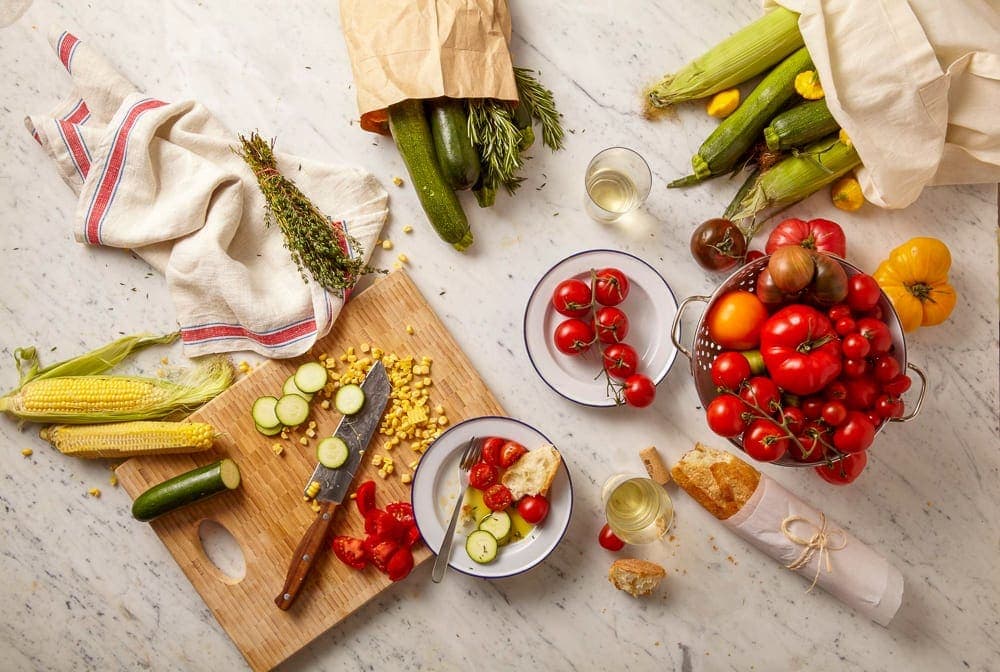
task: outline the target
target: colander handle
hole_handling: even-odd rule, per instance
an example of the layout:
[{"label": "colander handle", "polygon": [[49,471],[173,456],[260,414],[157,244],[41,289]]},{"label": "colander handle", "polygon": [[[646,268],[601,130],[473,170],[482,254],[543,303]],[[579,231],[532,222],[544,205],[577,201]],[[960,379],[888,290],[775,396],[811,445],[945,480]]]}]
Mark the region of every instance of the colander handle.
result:
[{"label": "colander handle", "polygon": [[927,380],[925,374],[920,368],[913,364],[908,362],[906,368],[912,370],[917,374],[921,381],[921,385],[918,397],[912,411],[907,415],[896,418],[889,419],[894,422],[906,422],[912,420],[920,411],[926,390],[927,384]]},{"label": "colander handle", "polygon": [[691,302],[698,301],[708,304],[711,297],[696,295],[685,298],[679,305],[671,327],[670,337],[675,347],[690,360],[693,358],[693,353],[680,342],[680,329],[682,316],[687,307]]}]

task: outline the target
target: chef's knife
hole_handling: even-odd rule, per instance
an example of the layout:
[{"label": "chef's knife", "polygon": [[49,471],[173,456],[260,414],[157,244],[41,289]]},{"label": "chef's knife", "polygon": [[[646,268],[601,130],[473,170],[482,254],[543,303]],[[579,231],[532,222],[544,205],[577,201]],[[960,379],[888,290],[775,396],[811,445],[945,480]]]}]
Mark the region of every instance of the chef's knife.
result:
[{"label": "chef's knife", "polygon": [[343,440],[349,447],[349,457],[342,466],[332,470],[319,463],[306,484],[306,491],[312,482],[320,482],[320,489],[314,498],[320,505],[316,519],[307,530],[294,553],[282,592],[274,599],[277,606],[286,611],[294,601],[315,561],[317,553],[326,539],[332,522],[334,510],[345,498],[367,447],[378,426],[389,397],[391,387],[383,363],[378,360],[370,370],[361,386],[365,396],[364,406],[357,414],[343,417],[335,432],[335,436]]}]

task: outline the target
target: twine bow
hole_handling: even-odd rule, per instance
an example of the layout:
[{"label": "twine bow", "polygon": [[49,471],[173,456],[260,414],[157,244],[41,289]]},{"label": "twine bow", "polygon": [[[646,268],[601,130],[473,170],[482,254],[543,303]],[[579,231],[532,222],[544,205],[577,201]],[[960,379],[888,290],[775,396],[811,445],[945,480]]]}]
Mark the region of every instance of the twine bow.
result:
[{"label": "twine bow", "polygon": [[[798,558],[786,566],[788,569],[795,570],[806,566],[818,551],[821,561],[817,563],[816,572],[813,580],[806,592],[810,592],[816,585],[820,576],[821,566],[825,563],[827,573],[833,572],[830,560],[830,551],[842,550],[847,544],[846,534],[840,528],[828,531],[825,515],[820,512],[820,526],[808,519],[797,515],[788,516],[781,523],[781,531],[792,542],[804,547]],[[802,522],[812,527],[815,531],[813,535],[807,539],[798,536],[789,529],[790,524],[797,521]]]}]

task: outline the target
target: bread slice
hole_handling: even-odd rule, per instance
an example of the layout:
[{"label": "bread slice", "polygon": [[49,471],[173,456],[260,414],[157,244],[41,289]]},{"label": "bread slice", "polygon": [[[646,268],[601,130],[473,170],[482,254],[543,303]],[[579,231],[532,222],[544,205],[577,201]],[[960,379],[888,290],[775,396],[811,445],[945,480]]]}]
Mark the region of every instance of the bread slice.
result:
[{"label": "bread slice", "polygon": [[699,443],[694,449],[684,454],[680,460],[671,470],[674,481],[702,506],[720,520],[727,519],[739,511],[752,495],[758,486],[760,474],[755,468],[737,457],[727,452],[707,447]]},{"label": "bread slice", "polygon": [[513,465],[507,469],[501,477],[501,481],[510,491],[515,502],[525,495],[547,495],[552,482],[555,477],[561,462],[561,457],[558,451],[551,445],[546,444],[527,452]]},{"label": "bread slice", "polygon": [[665,568],[655,563],[639,559],[624,558],[613,561],[609,571],[609,580],[617,589],[625,591],[635,597],[648,595],[654,591],[666,574]]}]

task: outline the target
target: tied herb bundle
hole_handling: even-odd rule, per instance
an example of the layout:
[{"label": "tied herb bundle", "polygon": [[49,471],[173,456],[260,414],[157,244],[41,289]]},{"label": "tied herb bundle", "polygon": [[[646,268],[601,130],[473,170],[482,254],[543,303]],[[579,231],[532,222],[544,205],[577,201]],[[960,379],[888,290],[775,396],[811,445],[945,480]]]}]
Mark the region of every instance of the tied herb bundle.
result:
[{"label": "tied herb bundle", "polygon": [[493,99],[473,99],[468,101],[468,128],[469,136],[479,155],[481,164],[481,179],[474,192],[480,207],[488,207],[494,204],[497,190],[502,187],[513,195],[523,180],[518,174],[524,164],[523,152],[531,147],[535,139],[532,123],[537,120],[541,125],[543,144],[555,152],[562,148],[564,134],[552,92],[541,84],[530,69],[515,67],[513,71],[521,104],[515,105]]},{"label": "tied herb bundle", "polygon": [[[350,290],[361,276],[375,272],[384,272],[363,263],[364,251],[359,242],[339,227],[304,195],[293,182],[278,171],[273,151],[273,140],[269,143],[254,132],[249,137],[239,136],[241,147],[236,152],[253,170],[267,204],[266,225],[276,222],[281,230],[285,244],[304,279],[308,283],[306,268],[319,285],[343,299],[345,291]],[[344,247],[357,251],[353,257]]]}]

